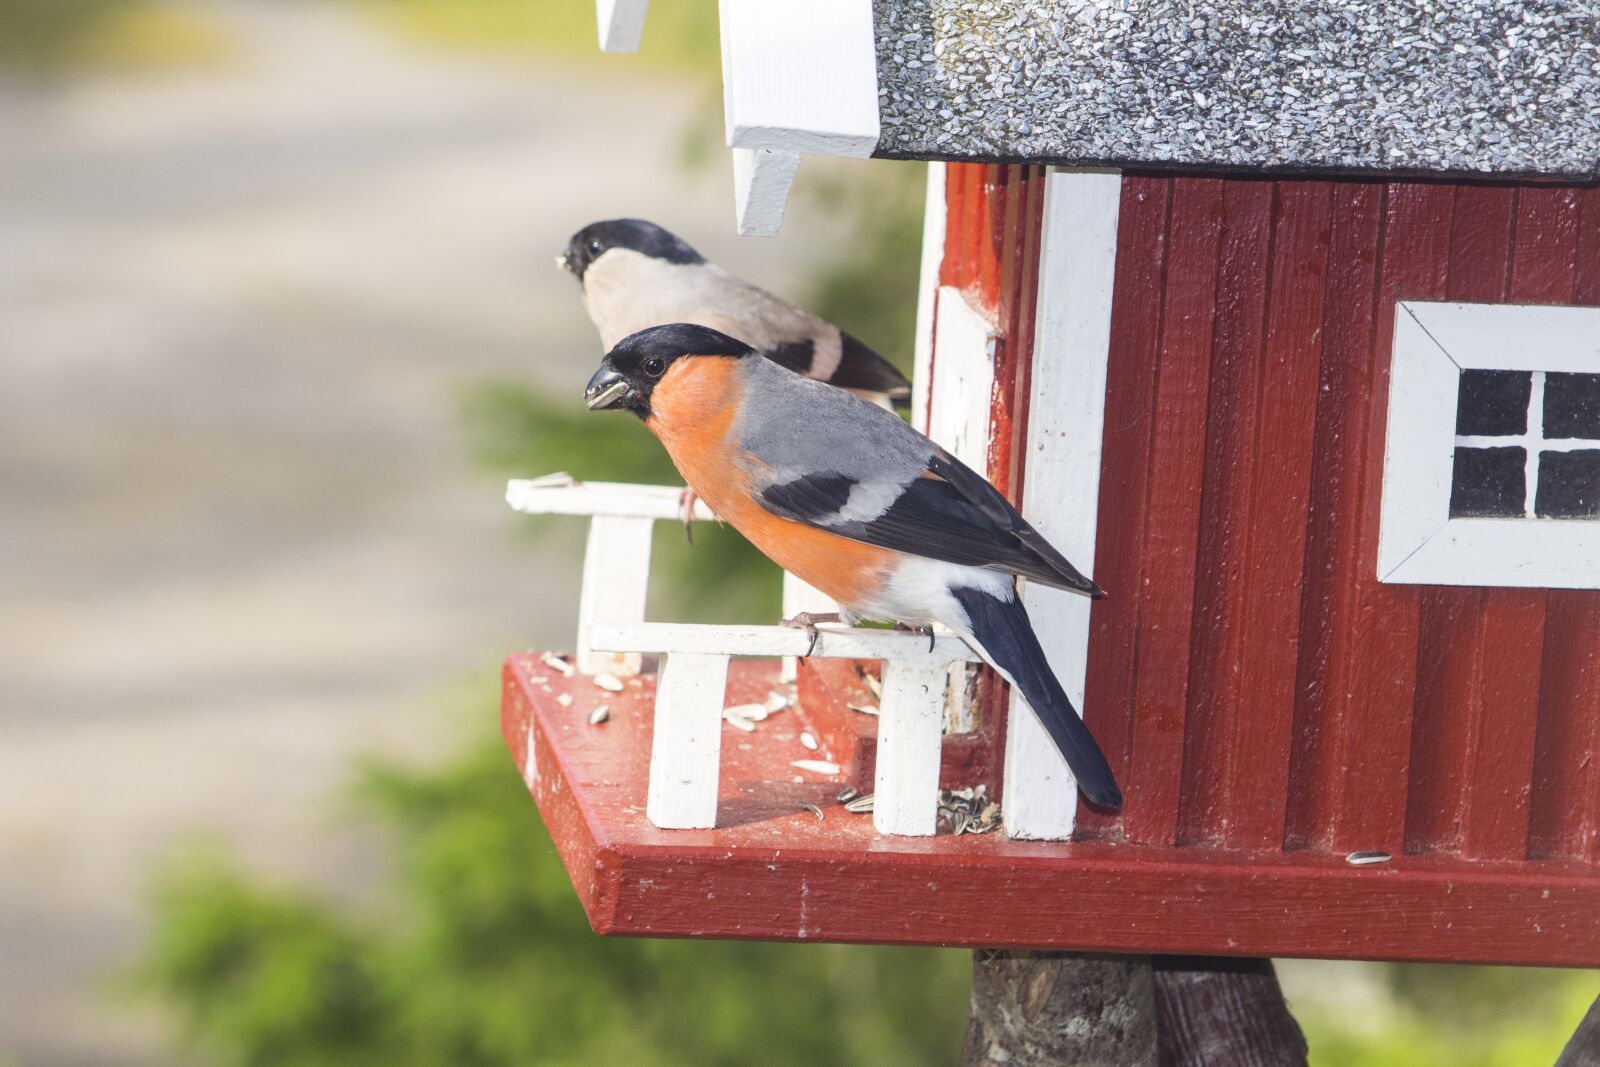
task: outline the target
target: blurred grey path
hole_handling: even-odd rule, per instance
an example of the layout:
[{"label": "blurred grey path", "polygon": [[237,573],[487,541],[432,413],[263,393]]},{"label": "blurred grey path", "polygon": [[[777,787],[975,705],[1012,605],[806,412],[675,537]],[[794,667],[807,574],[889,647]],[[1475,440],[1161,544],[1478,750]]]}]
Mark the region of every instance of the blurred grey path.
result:
[{"label": "blurred grey path", "polygon": [[108,1008],[103,976],[138,944],[149,865],[192,831],[209,830],[284,877],[357,887],[373,872],[375,845],[332,824],[329,801],[358,750],[434,753],[467,724],[440,713],[444,693],[472,672],[485,689],[500,653],[533,643],[569,644],[575,579],[571,558],[519,545],[495,481],[468,465],[454,403],[462,386],[485,375],[519,375],[575,397],[599,353],[570,281],[550,264],[568,232],[595,216],[645,213],[702,241],[708,252],[780,289],[804,276],[825,238],[816,226],[792,225],[782,245],[734,239],[725,160],[687,177],[674,164],[679,132],[700,103],[698,90],[668,80],[647,85],[619,59],[567,67],[482,61],[415,50],[384,35],[351,9],[265,0],[204,6],[238,46],[223,64],[180,74],[0,90],[0,1050],[31,1066],[169,1063],[150,1019]]}]

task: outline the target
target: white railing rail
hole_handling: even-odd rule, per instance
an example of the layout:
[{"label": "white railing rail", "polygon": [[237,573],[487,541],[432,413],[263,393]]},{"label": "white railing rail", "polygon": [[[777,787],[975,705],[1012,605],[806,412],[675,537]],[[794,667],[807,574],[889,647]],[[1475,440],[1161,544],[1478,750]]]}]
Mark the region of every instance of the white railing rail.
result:
[{"label": "white railing rail", "polygon": [[[707,828],[715,826],[725,681],[731,656],[805,656],[812,639],[804,630],[786,627],[640,623],[594,625],[589,636],[594,647],[615,652],[660,654],[647,815],[658,827]],[[879,709],[873,819],[879,833],[926,836],[935,833],[944,705],[950,665],[978,658],[958,637],[929,638],[912,633],[822,626],[810,655],[821,658],[878,659],[884,663]]]},{"label": "white railing rail", "polygon": [[[731,656],[797,657],[807,654],[811,636],[803,630],[777,626],[736,626],[644,622],[653,523],[680,519],[682,490],[671,487],[578,481],[565,473],[507,483],[506,502],[519,513],[581,515],[590,520],[579,606],[576,667],[585,674],[637,675],[644,654],[660,655],[647,816],[662,828],[709,828],[715,825],[727,668]],[[927,636],[895,631],[820,627],[812,655],[822,658],[864,658],[884,661],[879,713],[873,825],[883,834],[930,835],[935,832],[940,752],[947,690],[953,668],[979,658],[959,637],[939,636],[930,645]],[[830,611],[833,606],[814,590],[786,575],[784,611]],[[715,517],[698,501],[692,516],[699,521]]]}]

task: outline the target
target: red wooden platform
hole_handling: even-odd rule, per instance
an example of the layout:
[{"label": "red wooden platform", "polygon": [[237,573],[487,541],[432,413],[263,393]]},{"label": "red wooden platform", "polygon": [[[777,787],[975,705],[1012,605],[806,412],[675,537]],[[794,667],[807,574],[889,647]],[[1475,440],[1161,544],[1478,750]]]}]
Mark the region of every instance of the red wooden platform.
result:
[{"label": "red wooden platform", "polygon": [[[870,788],[871,717],[843,711],[815,722],[794,705],[746,733],[725,726],[718,830],[659,831],[644,817],[654,679],[631,679],[623,693],[606,693],[584,677],[565,678],[534,654],[519,654],[505,663],[502,729],[596,931],[605,934],[1049,948],[1098,951],[1492,962],[1584,966],[1600,965],[1600,878],[1592,865],[1563,860],[1499,862],[1438,853],[1403,855],[1375,866],[1352,866],[1342,855],[1311,849],[1245,850],[1206,845],[1152,846],[1110,837],[1066,843],[1024,843],[993,834],[891,839],[874,833],[869,816],[847,813],[833,798],[846,781]],[[736,663],[730,676],[729,703],[762,700],[775,685],[775,664]],[[947,744],[946,784],[982,778],[972,745]],[[795,770],[791,760],[830,757],[846,768],[838,779]],[[822,752],[802,748],[798,734],[809,727],[822,739]],[[602,702],[610,706],[610,721],[591,727],[588,712]]]}]

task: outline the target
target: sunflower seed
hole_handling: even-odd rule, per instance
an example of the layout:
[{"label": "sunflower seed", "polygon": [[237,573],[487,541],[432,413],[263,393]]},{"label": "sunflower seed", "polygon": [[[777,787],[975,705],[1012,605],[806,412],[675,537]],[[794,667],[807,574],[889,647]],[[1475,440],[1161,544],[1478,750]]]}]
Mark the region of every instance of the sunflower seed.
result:
[{"label": "sunflower seed", "polygon": [[724,712],[724,720],[728,725],[747,733],[754,732],[755,728],[755,724],[749,720],[741,716],[728,712]]},{"label": "sunflower seed", "polygon": [[1391,854],[1382,851],[1372,850],[1360,850],[1349,853],[1346,858],[1348,864],[1355,865],[1371,865],[1385,863],[1392,859]]},{"label": "sunflower seed", "polygon": [[556,699],[558,704],[563,707],[571,707],[573,703],[573,699],[571,695],[567,693],[562,693],[557,695]]},{"label": "sunflower seed", "polygon": [[764,708],[769,714],[778,712],[785,708],[789,702],[787,697],[772,690],[764,703]]},{"label": "sunflower seed", "polygon": [[609,718],[609,706],[603,704],[595,707],[590,713],[588,717],[588,723],[591,725],[598,725],[606,722]]},{"label": "sunflower seed", "polygon": [[808,731],[801,733],[799,739],[802,745],[809,750],[815,751],[819,749],[820,745],[816,737]]},{"label": "sunflower seed", "polygon": [[875,716],[879,715],[879,708],[875,706],[867,705],[849,704],[849,709],[860,713]]},{"label": "sunflower seed", "polygon": [[802,802],[801,807],[815,815],[818,821],[823,821],[824,817],[823,813],[820,807],[814,804],[807,802]]},{"label": "sunflower seed", "polygon": [[625,684],[615,676],[609,673],[601,673],[594,676],[593,681],[596,686],[610,692],[622,692]]},{"label": "sunflower seed", "polygon": [[845,786],[836,796],[837,802],[842,805],[846,804],[860,795],[859,790],[852,786]]},{"label": "sunflower seed", "polygon": [[763,704],[751,703],[728,707],[724,709],[724,716],[737,716],[750,721],[763,721],[769,713]]},{"label": "sunflower seed", "polygon": [[840,773],[840,768],[838,764],[828,761],[807,759],[791,761],[791,766],[798,769],[825,775],[836,775]]},{"label": "sunflower seed", "polygon": [[552,653],[546,652],[541,655],[541,661],[547,666],[557,671],[567,678],[575,675],[575,668],[564,659]]},{"label": "sunflower seed", "polygon": [[867,813],[874,811],[875,794],[862,794],[845,803],[846,811],[856,814]]}]

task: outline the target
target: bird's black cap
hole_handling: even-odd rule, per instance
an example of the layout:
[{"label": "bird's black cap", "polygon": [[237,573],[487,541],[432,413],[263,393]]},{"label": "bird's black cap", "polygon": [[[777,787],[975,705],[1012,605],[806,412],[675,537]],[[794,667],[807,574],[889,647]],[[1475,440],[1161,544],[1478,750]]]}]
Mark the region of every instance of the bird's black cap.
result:
[{"label": "bird's black cap", "polygon": [[605,357],[586,387],[585,400],[590,410],[621,408],[632,411],[642,418],[648,418],[655,386],[674,362],[687,357],[718,357],[741,358],[755,352],[750,346],[716,330],[696,324],[675,323],[647,328],[624,337]]},{"label": "bird's black cap", "polygon": [[560,263],[581,280],[590,265],[608,250],[627,249],[674,264],[696,264],[704,262],[704,257],[680,238],[660,226],[642,219],[625,218],[594,222],[577,232],[569,241]]}]

